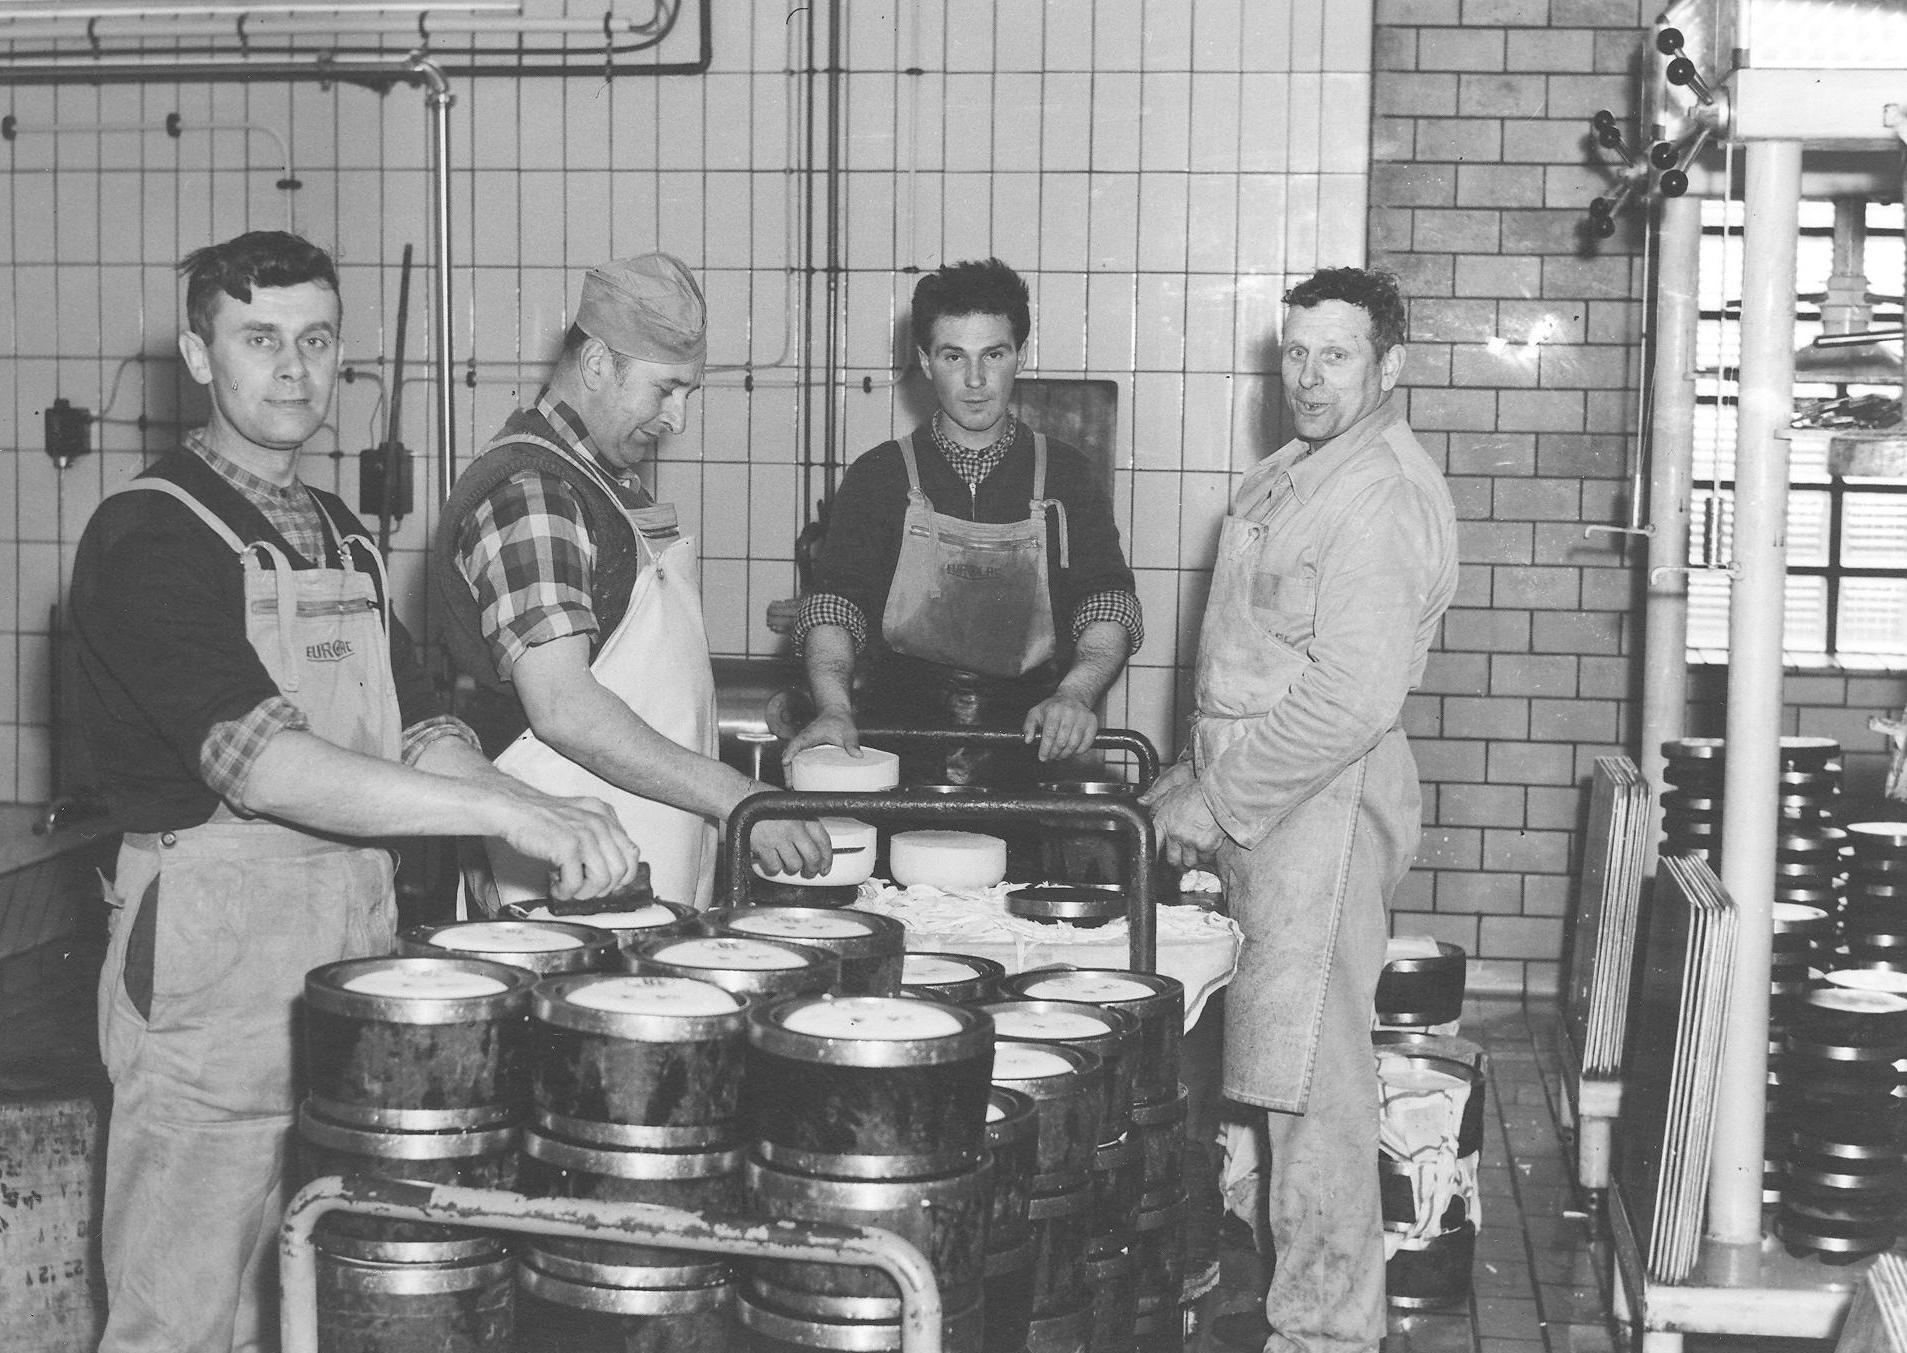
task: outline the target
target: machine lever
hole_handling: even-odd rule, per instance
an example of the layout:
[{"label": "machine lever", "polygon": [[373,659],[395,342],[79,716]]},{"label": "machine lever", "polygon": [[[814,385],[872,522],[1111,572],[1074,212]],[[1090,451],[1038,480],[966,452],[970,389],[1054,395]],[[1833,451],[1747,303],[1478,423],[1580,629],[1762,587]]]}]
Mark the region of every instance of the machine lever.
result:
[{"label": "machine lever", "polygon": [[1596,112],[1590,121],[1598,143],[1602,148],[1616,151],[1626,165],[1634,167],[1635,159],[1624,141],[1612,111],[1605,109]]},{"label": "machine lever", "polygon": [[1656,44],[1659,52],[1672,58],[1666,69],[1666,77],[1671,84],[1687,87],[1705,107],[1714,103],[1712,90],[1684,51],[1684,39],[1679,29],[1668,27],[1657,33]]}]

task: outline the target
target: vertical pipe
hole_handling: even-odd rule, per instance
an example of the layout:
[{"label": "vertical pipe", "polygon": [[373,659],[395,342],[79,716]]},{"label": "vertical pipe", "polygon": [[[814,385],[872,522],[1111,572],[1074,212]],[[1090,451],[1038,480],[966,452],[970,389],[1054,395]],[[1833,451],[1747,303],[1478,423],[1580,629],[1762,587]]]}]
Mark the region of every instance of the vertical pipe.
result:
[{"label": "vertical pipe", "polygon": [[436,341],[432,345],[436,392],[437,426],[437,489],[439,506],[447,500],[455,477],[454,380],[452,357],[453,316],[451,296],[450,137],[450,111],[455,101],[439,68],[417,56],[408,63],[428,81],[426,104],[430,117],[430,190],[433,236],[433,314]]},{"label": "vertical pipe", "polygon": [[1648,444],[1648,536],[1640,767],[1653,792],[1648,843],[1659,842],[1665,765],[1663,742],[1682,736],[1686,722],[1688,579],[1694,417],[1696,405],[1695,356],[1699,303],[1700,202],[1685,196],[1664,199],[1660,205],[1657,284],[1654,292],[1652,394]]},{"label": "vertical pipe", "polygon": [[1715,1140],[1709,1182],[1709,1236],[1718,1243],[1744,1246],[1760,1244],[1769,981],[1782,701],[1786,513],[1793,405],[1794,293],[1802,150],[1799,142],[1769,141],[1747,146],[1741,341],[1741,378],[1736,449],[1733,560],[1737,568],[1730,607],[1722,882],[1740,913],[1740,930],[1717,1104]]}]

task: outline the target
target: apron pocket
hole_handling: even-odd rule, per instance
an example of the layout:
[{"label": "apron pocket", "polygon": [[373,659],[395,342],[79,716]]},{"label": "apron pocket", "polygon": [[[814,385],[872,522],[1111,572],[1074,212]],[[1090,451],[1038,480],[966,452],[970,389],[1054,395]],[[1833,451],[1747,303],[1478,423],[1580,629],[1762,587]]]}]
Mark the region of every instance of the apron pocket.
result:
[{"label": "apron pocket", "polygon": [[166,906],[166,924],[162,932],[155,929],[152,964],[152,995],[165,1001],[188,997],[218,984],[240,965],[242,945],[238,927],[225,909],[235,906],[249,906],[262,912],[270,909],[275,900],[267,894],[245,897],[243,887],[247,872],[242,866],[218,861],[193,861],[173,864],[161,872],[154,885],[159,890],[155,902]]},{"label": "apron pocket", "polygon": [[1315,580],[1302,576],[1265,573],[1255,573],[1251,582],[1251,611],[1254,621],[1264,633],[1294,647],[1300,647],[1314,634],[1317,593]]},{"label": "apron pocket", "polygon": [[142,1019],[150,1020],[154,985],[156,920],[158,908],[159,881],[156,875],[148,884],[135,910],[127,940],[122,968],[122,978],[128,998]]}]

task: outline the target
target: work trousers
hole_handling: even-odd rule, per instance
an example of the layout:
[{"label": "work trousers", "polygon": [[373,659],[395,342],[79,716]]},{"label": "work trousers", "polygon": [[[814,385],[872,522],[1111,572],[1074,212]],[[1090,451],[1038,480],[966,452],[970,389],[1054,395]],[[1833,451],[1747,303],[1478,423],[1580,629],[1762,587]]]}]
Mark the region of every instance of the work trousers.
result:
[{"label": "work trousers", "polygon": [[275,1245],[283,1206],[285,1156],[295,1099],[293,1015],[308,969],[340,959],[388,953],[394,934],[393,864],[387,852],[329,842],[269,824],[216,823],[164,835],[129,835],[122,844],[113,894],[112,932],[99,990],[101,1047],[114,1092],[106,1161],[102,1247],[109,1315],[100,1353],[244,1353],[277,1347]]},{"label": "work trousers", "polygon": [[1238,971],[1227,992],[1224,1079],[1227,1096],[1265,1110],[1267,1211],[1275,1267],[1265,1303],[1272,1334],[1265,1353],[1366,1353],[1377,1348],[1386,1328],[1385,1269],[1377,1163],[1380,1102],[1370,1031],[1388,934],[1387,900],[1407,870],[1420,836],[1421,801],[1412,760],[1402,734],[1393,730],[1362,759],[1293,811],[1255,848],[1221,845],[1218,862],[1230,909],[1245,935]]}]

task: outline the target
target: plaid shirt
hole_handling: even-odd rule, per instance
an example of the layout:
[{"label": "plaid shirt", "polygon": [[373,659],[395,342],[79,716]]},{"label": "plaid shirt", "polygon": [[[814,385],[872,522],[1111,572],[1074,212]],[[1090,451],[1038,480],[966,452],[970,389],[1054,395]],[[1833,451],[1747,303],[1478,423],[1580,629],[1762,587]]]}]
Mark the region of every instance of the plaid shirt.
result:
[{"label": "plaid shirt", "polygon": [[[245,786],[266,743],[281,730],[310,731],[309,720],[302,710],[282,695],[263,700],[242,718],[218,723],[210,729],[199,750],[199,770],[207,786],[242,811]],[[327,535],[320,510],[300,479],[283,488],[248,471],[213,450],[199,429],[186,436],[185,445],[259,510],[300,557],[299,563],[325,560]],[[428,746],[444,736],[457,737],[473,747],[480,746],[472,730],[452,716],[435,716],[403,730],[402,761],[411,766]]]},{"label": "plaid shirt", "polygon": [[1014,445],[1019,429],[1018,421],[1009,413],[1003,434],[986,447],[977,449],[964,446],[947,435],[943,428],[944,414],[937,410],[930,421],[930,433],[936,448],[965,483],[976,486],[1002,462]]},{"label": "plaid shirt", "polygon": [[[457,567],[479,604],[481,628],[488,637],[500,674],[506,678],[515,662],[534,645],[575,634],[594,635],[598,629],[590,592],[596,551],[587,530],[582,508],[567,485],[528,469],[501,483],[470,513],[457,534]],[[579,415],[545,388],[534,405],[566,450],[594,463],[613,481],[620,475],[603,461]],[[648,506],[649,496],[638,487],[626,490],[623,507]]]}]

